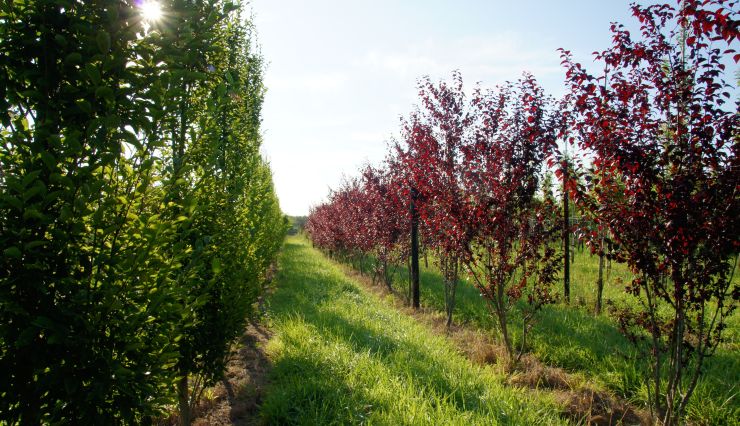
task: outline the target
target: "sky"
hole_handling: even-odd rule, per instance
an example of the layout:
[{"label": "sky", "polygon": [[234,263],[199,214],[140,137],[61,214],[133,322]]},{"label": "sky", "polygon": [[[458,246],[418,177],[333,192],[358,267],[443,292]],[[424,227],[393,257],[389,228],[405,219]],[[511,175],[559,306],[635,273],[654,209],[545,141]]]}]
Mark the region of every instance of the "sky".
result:
[{"label": "sky", "polygon": [[334,0],[251,0],[251,5],[260,45],[267,64],[265,83],[267,90],[263,110],[263,153],[271,165],[276,189],[282,210],[290,216],[307,215],[310,208],[325,200],[331,188],[337,188],[345,176],[356,176],[363,163],[380,164],[388,151],[388,141],[399,134],[401,118],[411,112],[417,102],[417,80],[428,74],[433,80],[450,79],[453,70],[460,70],[466,87],[472,88],[477,81],[485,88],[518,79],[524,71],[531,72],[550,95],[563,95],[564,71],[557,48],[571,50],[577,61],[591,64],[592,52],[608,48],[611,42],[610,23],[615,21],[637,28],[627,0]]}]

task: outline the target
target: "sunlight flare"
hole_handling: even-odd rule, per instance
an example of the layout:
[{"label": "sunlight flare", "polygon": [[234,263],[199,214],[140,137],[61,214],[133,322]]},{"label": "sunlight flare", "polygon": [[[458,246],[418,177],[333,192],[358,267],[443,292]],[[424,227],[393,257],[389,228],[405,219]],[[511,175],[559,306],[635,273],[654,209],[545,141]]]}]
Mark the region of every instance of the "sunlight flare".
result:
[{"label": "sunlight flare", "polygon": [[160,20],[163,14],[161,4],[157,1],[148,0],[142,2],[139,7],[143,18],[147,23],[152,23]]}]

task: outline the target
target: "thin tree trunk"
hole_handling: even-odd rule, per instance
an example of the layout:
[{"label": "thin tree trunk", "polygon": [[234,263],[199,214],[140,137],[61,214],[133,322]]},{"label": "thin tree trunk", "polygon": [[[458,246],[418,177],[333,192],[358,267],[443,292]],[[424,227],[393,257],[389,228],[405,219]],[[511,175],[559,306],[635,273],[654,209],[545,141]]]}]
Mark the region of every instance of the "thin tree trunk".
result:
[{"label": "thin tree trunk", "polygon": [[[651,404],[651,415],[655,414],[655,417],[659,417],[661,410],[661,402],[660,395],[661,383],[660,376],[661,364],[660,355],[662,351],[660,345],[660,333],[656,317],[657,313],[657,307],[655,303],[654,298],[650,291],[650,285],[649,281],[643,278],[645,283],[643,287],[644,288],[648,304],[647,307],[649,311],[651,328],[652,346],[653,355],[654,359],[653,372],[654,392]],[[652,413],[654,408],[657,413]]]},{"label": "thin tree trunk", "polygon": [[418,214],[415,203],[417,195],[415,189],[412,189],[411,194],[411,202],[410,204],[411,212],[411,290],[412,307],[417,310],[420,306],[419,272],[419,250],[418,227]]},{"label": "thin tree trunk", "polygon": [[679,297],[676,304],[676,313],[674,323],[674,328],[671,339],[669,369],[670,373],[666,394],[666,411],[664,419],[664,424],[669,425],[676,424],[680,418],[677,409],[676,404],[679,398],[683,372],[683,365],[684,361],[682,355],[684,324],[684,310],[683,299]]},{"label": "thin tree trunk", "polygon": [[524,315],[522,322],[522,333],[520,349],[516,357],[516,362],[518,363],[523,355],[527,348],[526,343],[529,327],[530,321],[532,320],[534,313]]},{"label": "thin tree trunk", "polygon": [[453,322],[453,315],[455,306],[457,279],[450,284],[451,288],[450,292],[451,292],[448,302],[447,317],[446,326],[449,330]]},{"label": "thin tree trunk", "polygon": [[388,270],[388,263],[386,259],[385,261],[384,259],[382,269],[384,282],[387,288],[391,293],[392,291],[392,280]]},{"label": "thin tree trunk", "polygon": [[597,285],[597,290],[596,313],[598,316],[601,312],[602,308],[603,286],[604,254],[604,242],[602,237],[600,245],[599,258],[599,265]]},{"label": "thin tree trunk", "polygon": [[452,261],[448,261],[446,265],[447,270],[445,276],[445,301],[447,318],[446,325],[448,329],[451,327],[452,323],[455,304],[458,273],[458,265],[459,263],[456,259]]},{"label": "thin tree trunk", "polygon": [[[570,242],[569,209],[569,201],[568,194],[564,184],[563,191],[563,236],[564,258],[565,259],[564,266],[564,295],[566,303],[570,304]],[[565,180],[568,177],[564,177]]]},{"label": "thin tree trunk", "polygon": [[509,336],[506,318],[504,298],[505,298],[504,287],[501,277],[499,277],[498,282],[496,296],[496,309],[500,327],[504,341],[509,361],[509,368],[513,367],[514,363],[514,352],[511,341]]},{"label": "thin tree trunk", "polygon": [[412,280],[411,263],[411,258],[410,255],[407,259],[407,272],[408,280],[407,297],[407,301],[411,306],[412,294],[412,284],[413,278]]},{"label": "thin tree trunk", "polygon": [[178,381],[177,385],[178,397],[178,401],[180,420],[180,426],[191,426],[191,416],[189,403],[189,399],[188,378],[186,374]]}]

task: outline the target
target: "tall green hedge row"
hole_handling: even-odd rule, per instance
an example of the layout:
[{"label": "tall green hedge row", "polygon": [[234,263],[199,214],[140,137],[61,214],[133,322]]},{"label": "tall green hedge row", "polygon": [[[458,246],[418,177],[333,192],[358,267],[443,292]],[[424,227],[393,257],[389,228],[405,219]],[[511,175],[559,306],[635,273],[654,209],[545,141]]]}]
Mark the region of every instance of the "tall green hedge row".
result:
[{"label": "tall green hedge row", "polygon": [[187,403],[187,376],[213,382],[222,374],[228,345],[240,332],[288,227],[273,190],[270,168],[260,156],[260,110],[264,94],[262,58],[254,43],[253,28],[237,3],[217,0],[170,0],[161,2],[162,19],[144,23],[139,0],[55,1],[29,0],[0,2],[0,334],[0,424],[107,424],[144,422],[178,399]]}]

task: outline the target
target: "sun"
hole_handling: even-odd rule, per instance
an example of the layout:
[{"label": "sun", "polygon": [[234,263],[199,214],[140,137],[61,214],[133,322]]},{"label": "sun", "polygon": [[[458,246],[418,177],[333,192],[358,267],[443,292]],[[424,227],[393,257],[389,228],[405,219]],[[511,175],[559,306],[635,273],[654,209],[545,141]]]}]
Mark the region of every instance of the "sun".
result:
[{"label": "sun", "polygon": [[156,22],[161,18],[163,14],[161,6],[158,1],[150,0],[146,0],[141,2],[139,7],[143,18],[145,22],[150,23]]}]

